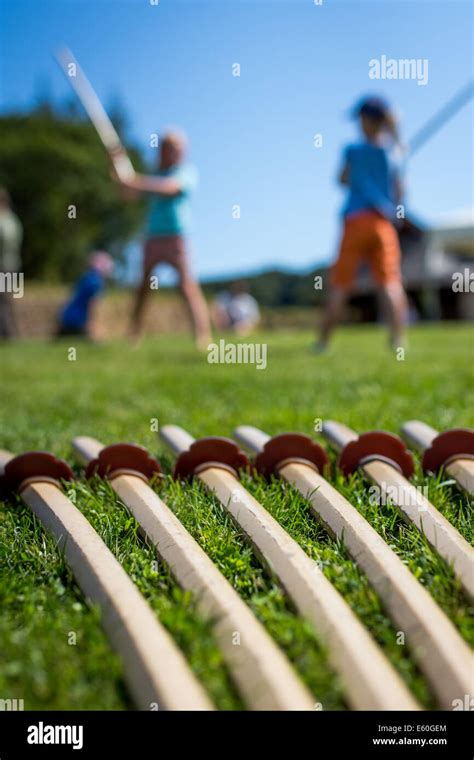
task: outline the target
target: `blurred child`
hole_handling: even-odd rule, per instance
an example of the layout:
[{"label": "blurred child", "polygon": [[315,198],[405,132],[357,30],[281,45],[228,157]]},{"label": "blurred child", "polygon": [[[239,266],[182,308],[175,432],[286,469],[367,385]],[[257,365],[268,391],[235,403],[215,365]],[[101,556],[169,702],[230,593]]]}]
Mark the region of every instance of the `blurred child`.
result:
[{"label": "blurred child", "polygon": [[248,289],[245,282],[239,281],[232,284],[229,290],[218,294],[214,304],[214,321],[218,329],[227,329],[232,330],[239,335],[248,335],[256,326],[260,320],[260,312],[258,304],[255,298],[248,293]]},{"label": "blurred child", "polygon": [[[179,285],[189,310],[193,325],[196,343],[199,348],[206,348],[211,339],[210,319],[207,305],[198,282],[194,279],[189,267],[187,237],[189,228],[190,206],[190,196],[197,183],[197,173],[194,167],[184,162],[186,150],[186,140],[182,134],[170,131],[161,138],[158,171],[155,176],[137,175],[132,180],[122,180],[115,174],[115,180],[126,190],[151,194],[144,254],[142,281],[138,289],[132,315],[131,328],[132,337],[137,338],[141,332],[144,306],[147,295],[150,290],[150,277],[153,270],[158,264],[167,263],[177,271],[179,278]],[[117,157],[117,151],[111,155],[113,162]]]},{"label": "blurred child", "polygon": [[105,251],[96,251],[91,254],[87,271],[81,276],[74,289],[73,295],[63,308],[59,318],[59,323],[57,331],[57,337],[70,336],[92,337],[91,328],[91,320],[93,307],[98,297],[103,291],[105,287],[105,281],[112,276],[114,268],[113,258]]},{"label": "blurred child", "polygon": [[349,145],[345,150],[340,182],[348,188],[348,196],[343,210],[344,228],[338,257],[331,273],[331,290],[322,323],[317,350],[324,350],[340,317],[354,281],[358,267],[363,261],[368,263],[388,315],[391,344],[393,348],[403,345],[403,333],[407,318],[407,300],[401,278],[400,262],[401,254],[398,237],[394,224],[396,217],[396,207],[401,202],[402,190],[399,176],[392,152],[398,140],[395,120],[388,106],[382,99],[371,97],[360,102],[353,113],[359,119],[363,137],[360,142]]}]

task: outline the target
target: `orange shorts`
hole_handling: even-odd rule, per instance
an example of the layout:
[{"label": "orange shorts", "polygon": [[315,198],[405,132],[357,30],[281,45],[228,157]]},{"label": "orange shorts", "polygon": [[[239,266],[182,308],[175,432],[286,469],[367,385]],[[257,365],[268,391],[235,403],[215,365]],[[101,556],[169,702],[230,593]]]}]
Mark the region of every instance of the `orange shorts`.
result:
[{"label": "orange shorts", "polygon": [[391,222],[376,212],[369,210],[346,218],[338,258],[331,271],[331,282],[333,286],[343,289],[348,289],[353,284],[359,265],[363,262],[368,262],[373,278],[378,285],[385,285],[401,281],[400,261],[401,255],[398,237],[395,228]]}]

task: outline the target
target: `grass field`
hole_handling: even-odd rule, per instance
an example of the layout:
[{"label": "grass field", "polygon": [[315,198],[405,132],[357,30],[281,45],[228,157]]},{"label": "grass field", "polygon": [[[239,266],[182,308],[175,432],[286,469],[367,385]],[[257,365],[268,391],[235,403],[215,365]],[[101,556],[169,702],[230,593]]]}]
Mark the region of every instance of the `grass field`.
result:
[{"label": "grass field", "polygon": [[[107,443],[124,440],[141,443],[160,455],[168,473],[172,462],[154,434],[154,422],[181,424],[194,435],[229,435],[238,423],[254,424],[273,434],[293,429],[312,435],[316,419],[338,419],[360,431],[375,428],[397,431],[402,421],[418,417],[438,428],[473,425],[473,328],[451,325],[413,328],[405,361],[397,361],[387,348],[383,331],[372,327],[341,330],[329,354],[317,357],[310,352],[311,334],[291,332],[255,335],[254,341],[268,343],[268,368],[261,371],[250,365],[214,365],[195,352],[188,338],[160,336],[133,352],[120,342],[99,346],[78,344],[76,361],[68,361],[68,343],[26,343],[1,347],[0,447],[16,452],[36,448],[49,449],[73,462],[70,439],[77,434],[90,434]],[[45,534],[28,509],[17,503],[2,503],[0,509],[0,698],[24,699],[25,709],[125,709],[131,706],[121,675],[120,664],[101,631],[98,611],[87,606],[53,541]],[[197,483],[187,487],[167,479],[160,493],[277,640],[324,709],[345,709],[341,686],[313,629],[293,612],[277,582],[267,573],[225,512]],[[192,597],[182,592],[153,551],[139,536],[136,523],[105,482],[85,483],[80,477],[68,493],[108,544],[182,648],[220,709],[237,709],[242,706],[214,642],[209,626],[196,615]],[[405,647],[397,644],[396,632],[364,575],[355,567],[344,548],[310,517],[306,503],[290,488],[275,481],[270,484],[245,479],[250,490],[315,559],[382,646],[420,701],[427,707],[435,707],[433,697]],[[443,608],[466,640],[474,645],[474,623],[469,606],[449,568],[433,552],[415,529],[404,524],[393,507],[369,505],[366,483],[357,475],[349,484],[336,480],[342,491],[384,537]],[[418,469],[416,483],[429,486],[429,498],[468,540],[472,540],[469,503],[448,480],[423,478]]]}]

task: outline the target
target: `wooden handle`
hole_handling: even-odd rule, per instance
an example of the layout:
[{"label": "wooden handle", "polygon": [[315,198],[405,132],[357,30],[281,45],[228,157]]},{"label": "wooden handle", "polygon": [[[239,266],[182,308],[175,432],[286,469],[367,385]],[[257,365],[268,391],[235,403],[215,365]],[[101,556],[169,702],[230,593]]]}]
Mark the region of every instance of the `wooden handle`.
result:
[{"label": "wooden handle", "polygon": [[474,600],[474,550],[455,528],[423,494],[418,490],[392,466],[384,462],[372,461],[363,466],[363,471],[370,480],[379,486],[381,497],[394,503],[398,508],[406,521],[415,525],[424,535],[430,544],[435,550],[448,564],[453,566],[453,571],[460,581],[466,593]]},{"label": "wooden handle", "polygon": [[238,426],[234,432],[234,436],[238,441],[252,452],[257,453],[262,450],[265,444],[270,440],[270,436],[257,428],[252,426]]},{"label": "wooden handle", "polygon": [[[373,482],[379,486],[381,494],[397,506],[404,519],[409,523],[413,523],[426,537],[429,543],[448,564],[453,566],[454,572],[460,581],[465,592],[474,599],[474,551],[460,534],[422,494],[393,466],[387,462],[373,458],[361,466],[362,472]],[[356,438],[357,434],[337,422],[328,423],[329,431],[323,425],[323,435],[332,441],[338,439],[337,449],[343,438],[351,434]],[[469,462],[465,461],[456,467],[456,463],[447,466],[447,472],[452,468],[461,479],[464,475],[467,482],[469,477]],[[421,427],[415,428],[424,432],[417,434],[417,440],[426,439],[432,432],[435,436],[437,432],[422,423],[415,423]]]},{"label": "wooden handle", "polygon": [[279,524],[241,485],[231,473],[217,468],[208,468],[197,476],[215,495],[240,526],[259,554],[277,577],[299,612],[312,623],[321,635],[328,649],[331,662],[343,680],[349,702],[356,709],[392,710],[417,709],[417,704],[398,675],[364,627],[337,591],[325,577],[317,565],[286,532]]},{"label": "wooden handle", "polygon": [[[120,474],[111,479],[111,485],[123,503],[127,505],[148,539],[154,544],[159,555],[168,566],[181,587],[194,593],[199,613],[213,625],[214,634],[238,689],[249,708],[253,710],[309,710],[314,708],[314,699],[302,684],[287,659],[240,597],[170,509],[142,479],[129,474]],[[74,449],[86,464],[97,456],[103,445],[94,438],[80,437],[73,440]]]},{"label": "wooden handle", "polygon": [[322,431],[324,436],[337,451],[340,451],[349,443],[359,438],[355,432],[343,424],[333,421],[323,422],[323,429]]},{"label": "wooden handle", "polygon": [[96,459],[104,447],[104,445],[95,438],[86,436],[80,436],[73,439],[72,444],[74,451],[82,464],[87,464],[94,459]]},{"label": "wooden handle", "polygon": [[1,477],[4,473],[4,469],[7,463],[12,459],[14,455],[7,451],[3,450],[0,449],[0,475]]},{"label": "wooden handle", "polygon": [[[438,431],[426,424],[422,422],[414,420],[404,424],[401,429],[402,434],[410,446],[414,448],[421,454],[430,447],[433,441],[438,436]],[[447,475],[455,480],[461,489],[472,495],[474,492],[474,461],[471,459],[463,459],[461,456],[445,465],[445,470]],[[474,576],[474,570],[471,570],[471,576]]]},{"label": "wooden handle", "polygon": [[454,700],[473,692],[472,674],[474,662],[469,648],[447,617],[395,553],[356,509],[320,475],[305,464],[289,464],[280,469],[280,476],[293,485],[310,503],[313,514],[328,530],[333,537],[343,541],[349,553],[365,573],[382,601],[389,615],[405,635],[414,657],[433,688],[443,709],[452,709]]},{"label": "wooden handle", "polygon": [[[199,472],[197,476],[215,495],[240,526],[259,554],[277,577],[300,613],[310,621],[321,634],[328,648],[333,665],[343,678],[349,702],[357,709],[417,709],[417,704],[398,675],[369,634],[337,591],[325,577],[317,565],[286,532],[279,524],[242,486],[235,476],[226,470],[212,466]],[[176,452],[180,453],[195,440],[182,429],[167,425],[162,431],[162,437]]]},{"label": "wooden handle", "polygon": [[126,475],[119,475],[111,480],[112,486],[120,498],[129,508],[181,586],[195,595],[199,612],[213,624],[213,631],[233,679],[248,707],[253,710],[314,710],[314,699],[302,684],[288,661],[250,610],[217,568],[172,512],[150,487],[137,477]]},{"label": "wooden handle", "polygon": [[164,442],[168,445],[173,452],[178,455],[188,450],[189,448],[195,440],[193,437],[180,427],[176,425],[165,425],[160,430],[160,436]]},{"label": "wooden handle", "polygon": [[463,459],[459,458],[449,464],[445,468],[447,474],[455,480],[461,488],[469,494],[474,495],[474,461],[469,459]]},{"label": "wooden handle", "polygon": [[414,421],[409,421],[402,425],[401,430],[402,435],[410,446],[415,449],[420,453],[423,453],[431,444],[434,438],[438,435],[438,431],[421,421],[413,420]]},{"label": "wooden handle", "polygon": [[[310,503],[312,512],[334,538],[343,541],[350,554],[366,574],[391,617],[406,635],[407,641],[420,667],[432,685],[442,706],[452,710],[453,699],[460,698],[463,693],[472,693],[471,675],[473,664],[471,652],[444,613],[398,557],[366,520],[342,495],[311,467],[298,463],[290,463],[279,469],[279,475],[294,486]],[[396,470],[383,463],[371,462],[370,467],[381,466],[398,475]]]},{"label": "wooden handle", "polygon": [[22,498],[56,540],[86,598],[101,608],[101,622],[113,646],[122,658],[125,676],[137,706],[143,710],[158,709],[195,710],[214,709],[205,692],[194,676],[184,657],[119,563],[83,515],[57,487],[49,482],[28,485],[22,492]]}]

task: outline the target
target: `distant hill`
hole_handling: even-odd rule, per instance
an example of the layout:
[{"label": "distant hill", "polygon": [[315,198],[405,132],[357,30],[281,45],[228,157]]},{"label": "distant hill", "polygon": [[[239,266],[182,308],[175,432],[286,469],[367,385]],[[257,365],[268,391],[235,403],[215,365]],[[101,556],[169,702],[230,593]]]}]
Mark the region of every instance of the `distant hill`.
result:
[{"label": "distant hill", "polygon": [[[320,268],[305,272],[298,273],[275,269],[241,278],[248,286],[249,292],[254,296],[261,306],[270,307],[295,306],[313,306],[322,302],[322,289],[315,288],[315,277],[320,277],[325,284],[328,272],[328,268]],[[237,278],[229,278],[219,280],[203,281],[202,285],[207,296],[212,296],[221,291],[228,289]]]}]

